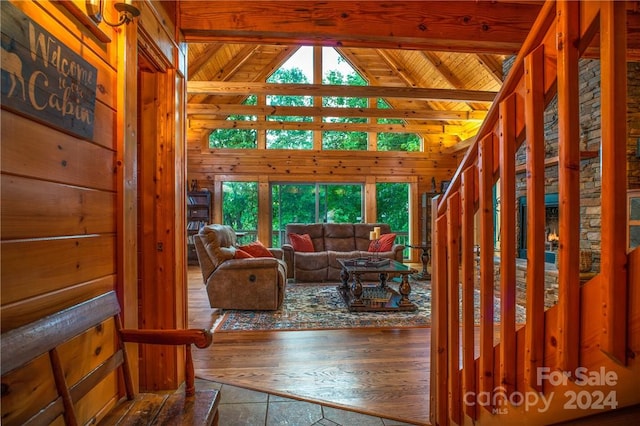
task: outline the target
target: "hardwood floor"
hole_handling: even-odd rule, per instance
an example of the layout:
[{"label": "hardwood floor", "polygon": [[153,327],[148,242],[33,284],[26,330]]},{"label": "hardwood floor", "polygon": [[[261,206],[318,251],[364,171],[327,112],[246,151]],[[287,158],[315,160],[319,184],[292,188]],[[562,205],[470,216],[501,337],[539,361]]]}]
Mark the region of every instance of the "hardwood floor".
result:
[{"label": "hardwood floor", "polygon": [[[238,332],[214,333],[214,344],[205,350],[194,350],[195,376],[223,383],[308,401],[415,424],[428,424],[429,411],[430,329],[426,328],[409,329],[367,329],[264,332]],[[218,313],[209,307],[199,268],[191,266],[189,270],[189,291],[190,327],[210,328]]]}]

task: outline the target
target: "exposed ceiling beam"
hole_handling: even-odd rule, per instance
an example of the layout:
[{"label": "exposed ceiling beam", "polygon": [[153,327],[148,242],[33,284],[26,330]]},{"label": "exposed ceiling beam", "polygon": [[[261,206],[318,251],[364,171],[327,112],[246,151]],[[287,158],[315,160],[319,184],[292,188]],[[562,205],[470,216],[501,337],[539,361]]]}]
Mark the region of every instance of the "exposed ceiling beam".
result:
[{"label": "exposed ceiling beam", "polygon": [[227,80],[244,64],[249,61],[252,55],[260,46],[256,45],[247,45],[237,52],[232,59],[221,68],[217,72],[212,79],[217,80]]},{"label": "exposed ceiling beam", "polygon": [[[421,54],[450,85],[457,89],[464,89],[465,85],[455,74],[440,58],[436,52],[422,51]],[[470,103],[469,108],[476,109],[474,105]]]},{"label": "exposed ceiling beam", "polygon": [[454,145],[443,148],[441,152],[445,154],[455,154],[463,151],[467,149],[474,143],[476,138],[474,135]]},{"label": "exposed ceiling beam", "polygon": [[330,117],[385,118],[392,119],[446,121],[483,121],[486,116],[487,111],[444,111],[413,109],[399,109],[391,108],[387,109],[371,108],[345,108],[311,107],[275,106],[266,106],[231,104],[191,104],[187,104],[187,114],[196,118],[210,116],[227,116],[232,114],[263,116],[297,116]]},{"label": "exposed ceiling beam", "polygon": [[[411,75],[404,71],[404,64],[400,64],[399,61],[400,58],[391,58],[389,52],[381,49],[377,49],[376,52],[398,78],[404,82],[408,87],[415,87],[419,86],[415,77]],[[430,100],[428,103],[429,106],[434,109],[444,109],[442,103],[437,100]]]},{"label": "exposed ceiling beam", "polygon": [[195,58],[189,62],[188,73],[189,79],[191,79],[210,61],[211,57],[223,47],[223,43],[212,43],[207,45],[203,51]]},{"label": "exposed ceiling beam", "polygon": [[268,83],[188,81],[187,86],[187,93],[192,94],[226,95],[251,94],[307,96],[344,97],[348,92],[348,97],[377,98],[402,98],[430,100],[443,100],[465,102],[492,102],[498,92],[490,91],[461,90],[443,89],[436,89],[409,87],[354,86],[349,86],[347,91],[346,86],[334,85],[292,84],[272,84]]},{"label": "exposed ceiling beam", "polygon": [[336,0],[299,2],[287,0],[250,2],[244,1],[204,1],[181,1],[178,5],[182,32],[187,42],[215,41],[253,43],[292,43],[338,46],[457,51],[461,52],[515,54],[526,37],[540,9],[542,2],[437,1],[348,1]]},{"label": "exposed ceiling beam", "polygon": [[492,77],[500,86],[503,82],[503,66],[502,62],[498,60],[495,56],[484,54],[477,54],[479,64],[483,66],[489,72]]},{"label": "exposed ceiling beam", "polygon": [[345,123],[307,122],[277,121],[245,121],[223,120],[201,120],[189,119],[189,127],[192,129],[251,129],[294,130],[339,131],[387,133],[420,133],[436,135],[467,135],[462,126],[448,125],[396,124]]}]

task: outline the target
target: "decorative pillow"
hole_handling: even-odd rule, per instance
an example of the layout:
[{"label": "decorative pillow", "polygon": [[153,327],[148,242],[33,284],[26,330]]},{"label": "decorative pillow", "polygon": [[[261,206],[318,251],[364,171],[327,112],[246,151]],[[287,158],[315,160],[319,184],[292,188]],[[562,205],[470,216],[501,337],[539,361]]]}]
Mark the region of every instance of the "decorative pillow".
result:
[{"label": "decorative pillow", "polygon": [[236,248],[236,253],[235,251],[234,259],[240,259],[253,258],[254,256],[239,248]]},{"label": "decorative pillow", "polygon": [[239,246],[238,249],[242,250],[254,257],[274,257],[272,253],[259,241],[256,241],[246,245]]},{"label": "decorative pillow", "polygon": [[315,252],[314,248],[313,243],[309,234],[301,234],[289,233],[288,236],[291,243],[295,251],[300,252]]},{"label": "decorative pillow", "polygon": [[392,248],[395,240],[396,234],[394,233],[387,234],[382,234],[378,240],[371,241],[368,250],[370,252],[383,252],[390,251]]}]

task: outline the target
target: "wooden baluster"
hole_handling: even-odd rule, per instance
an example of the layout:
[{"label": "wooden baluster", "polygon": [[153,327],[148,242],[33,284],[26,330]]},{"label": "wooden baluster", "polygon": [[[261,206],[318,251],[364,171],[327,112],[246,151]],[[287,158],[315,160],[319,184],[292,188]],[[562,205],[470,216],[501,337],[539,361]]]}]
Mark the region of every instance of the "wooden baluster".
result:
[{"label": "wooden baluster", "polygon": [[[493,182],[493,154],[494,134],[490,133],[480,141],[478,158],[480,218],[480,347],[479,372],[480,382],[479,391],[488,396],[492,400],[494,384],[494,346],[493,342],[494,334],[494,307],[493,303],[494,293],[494,251],[493,200],[492,194]],[[487,403],[484,408],[490,411],[493,407]]]},{"label": "wooden baluster", "polygon": [[[436,402],[437,390],[437,382],[436,369],[438,352],[438,346],[436,328],[434,327],[437,316],[437,306],[432,293],[432,308],[431,312],[432,320],[432,324],[430,344],[430,355],[434,366],[430,369],[430,412],[429,419],[432,424],[436,424],[437,410]],[[436,274],[437,267],[436,256],[438,246],[436,237],[437,231],[435,224],[438,214],[438,203],[441,197],[439,194],[431,199],[431,224],[430,228],[432,233],[431,240],[431,267],[432,289],[437,281]]]},{"label": "wooden baluster", "polygon": [[432,283],[432,311],[435,307],[435,314],[432,312],[434,330],[436,335],[436,351],[431,360],[435,362],[436,378],[436,416],[434,424],[447,424],[448,404],[447,371],[447,350],[448,346],[447,337],[447,262],[446,258],[447,228],[446,216],[442,215],[435,221],[435,236],[436,240],[435,263],[434,280]]},{"label": "wooden baluster", "polygon": [[474,242],[475,184],[474,174],[477,172],[473,166],[463,170],[461,185],[461,216],[462,226],[461,230],[462,246],[462,329],[463,364],[462,393],[464,408],[464,412],[475,421],[477,417],[476,406],[470,403],[476,403],[476,375],[474,350],[475,342],[474,293],[474,279],[475,275],[474,260]]},{"label": "wooden baluster", "polygon": [[448,355],[449,371],[448,376],[449,398],[449,419],[456,424],[461,424],[460,385],[460,356],[459,335],[460,331],[459,316],[459,293],[460,289],[459,280],[459,249],[460,227],[460,201],[459,192],[454,192],[447,200],[447,244],[448,260],[447,264],[448,292]]},{"label": "wooden baluster", "polygon": [[505,390],[507,396],[515,391],[516,383],[516,365],[515,292],[516,271],[515,267],[516,241],[516,233],[515,218],[516,214],[515,185],[516,112],[516,94],[512,94],[500,103],[500,119],[499,123],[500,133],[500,273],[500,309],[501,313],[500,330],[500,384]]},{"label": "wooden baluster", "polygon": [[622,166],[627,151],[624,142],[627,138],[626,127],[626,69],[626,15],[624,2],[601,2],[600,20],[601,24],[601,106],[602,138],[602,213],[601,243],[602,253],[601,268],[602,296],[603,332],[601,336],[601,349],[618,363],[626,364],[627,312],[626,305],[627,301],[626,242],[622,236],[626,234],[626,191],[627,185],[626,168]]},{"label": "wooden baluster", "polygon": [[192,348],[190,344],[185,345],[186,352],[185,367],[185,394],[188,398],[195,395],[195,377],[193,361],[192,354]]},{"label": "wooden baluster", "polygon": [[579,34],[579,2],[571,1],[558,1],[557,6],[557,22],[558,78],[557,82],[558,90],[559,187],[559,262],[558,321],[557,325],[558,337],[558,348],[557,367],[561,370],[573,373],[578,366],[579,359],[580,314],[579,249],[580,195],[579,175],[580,171],[579,139],[580,135],[579,124],[579,71],[578,66],[579,52],[577,47]]},{"label": "wooden baluster", "polygon": [[527,244],[526,309],[524,381],[532,388],[542,392],[542,386],[537,384],[538,368],[543,365],[544,347],[544,323],[545,243],[545,210],[544,199],[545,191],[544,108],[544,47],[540,46],[525,58],[525,80],[526,88],[525,103],[526,145],[527,221],[526,238]]}]

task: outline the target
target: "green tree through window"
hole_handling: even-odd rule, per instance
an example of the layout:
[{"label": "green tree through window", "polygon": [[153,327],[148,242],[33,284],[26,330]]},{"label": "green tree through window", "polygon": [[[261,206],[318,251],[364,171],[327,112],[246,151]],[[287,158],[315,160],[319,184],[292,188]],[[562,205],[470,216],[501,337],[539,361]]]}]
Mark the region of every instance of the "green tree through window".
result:
[{"label": "green tree through window", "polygon": [[293,184],[272,184],[272,208],[273,244],[279,246],[284,240],[284,232],[288,223],[356,223],[362,221],[363,189],[361,184],[331,184],[309,183],[297,183]]},{"label": "green tree through window", "polygon": [[[392,231],[398,234],[395,242],[407,245],[408,241],[407,239],[409,228],[409,184],[405,183],[377,183],[376,188],[377,220],[380,222],[389,224]],[[408,249],[405,249],[404,257],[408,257]]]},{"label": "green tree through window", "polygon": [[[251,129],[216,129],[209,134],[209,149],[221,148],[234,149],[253,149],[257,148],[257,144],[256,131]],[[231,115],[226,119],[230,121],[254,121],[258,118],[254,116],[238,115]],[[255,95],[251,95],[242,103],[245,105],[256,105],[257,99]]]},{"label": "green tree through window", "polygon": [[[313,149],[313,132],[302,130],[267,130],[267,149]],[[270,83],[291,83],[304,84],[309,83],[306,77],[299,68],[290,68],[286,69],[280,69],[273,73],[266,81]],[[313,98],[308,96],[283,96],[269,95],[267,98],[267,104],[277,106],[313,106]],[[313,118],[306,116],[275,116],[267,118],[270,121],[297,122],[311,122]]]},{"label": "green tree through window", "polygon": [[247,234],[239,242],[248,242],[255,241],[257,233],[258,203],[258,187],[257,182],[224,182],[222,186],[223,192],[223,197],[222,204],[223,224],[231,226],[237,232],[243,232]]}]

